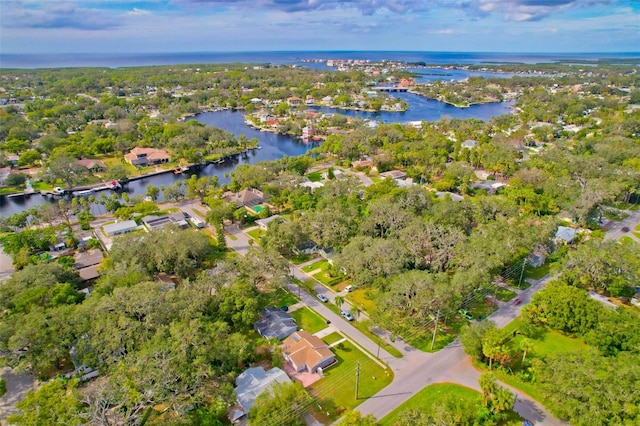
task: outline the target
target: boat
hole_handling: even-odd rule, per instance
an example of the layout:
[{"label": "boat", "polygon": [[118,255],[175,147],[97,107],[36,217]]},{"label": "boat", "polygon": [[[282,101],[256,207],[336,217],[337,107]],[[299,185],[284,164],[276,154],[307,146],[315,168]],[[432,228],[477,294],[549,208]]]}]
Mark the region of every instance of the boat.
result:
[{"label": "boat", "polygon": [[179,166],[174,169],[174,174],[181,174],[189,170],[189,167],[187,166]]},{"label": "boat", "polygon": [[264,148],[260,145],[259,145],[255,148],[258,149],[262,149]]},{"label": "boat", "polygon": [[75,197],[77,197],[86,196],[92,194],[94,191],[94,189],[88,189],[86,190],[75,191],[71,194]]}]

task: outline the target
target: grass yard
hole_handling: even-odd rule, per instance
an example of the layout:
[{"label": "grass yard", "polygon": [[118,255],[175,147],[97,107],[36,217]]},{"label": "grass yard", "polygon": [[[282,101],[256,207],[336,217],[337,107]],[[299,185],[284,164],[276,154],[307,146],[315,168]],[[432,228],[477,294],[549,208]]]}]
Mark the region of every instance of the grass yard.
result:
[{"label": "grass yard", "polygon": [[[531,353],[534,357],[544,358],[551,353],[571,348],[571,350],[586,350],[590,347],[581,339],[567,336],[555,330],[545,329],[540,328],[536,330],[535,334],[529,337],[533,343],[533,349]],[[505,333],[510,334],[525,325],[525,320],[519,317],[504,328]],[[510,342],[517,348],[524,336],[517,334]]]},{"label": "grass yard", "polygon": [[495,295],[497,299],[503,302],[507,302],[514,298],[517,294],[513,291],[502,287],[497,287],[497,290]]},{"label": "grass yard", "polygon": [[259,228],[254,229],[254,230],[247,232],[246,233],[259,244],[262,236],[266,233],[265,231]]},{"label": "grass yard", "polygon": [[[338,363],[324,371],[325,377],[311,386],[310,391],[317,399],[322,409],[320,413],[315,413],[319,421],[324,424],[337,420],[345,410],[354,408],[368,398],[374,395],[390,383],[393,378],[393,371],[383,368],[358,349],[349,340],[332,347]],[[355,386],[356,370],[358,360],[360,364],[360,375],[358,399],[355,399]]]},{"label": "grass yard", "polygon": [[310,272],[318,269],[325,270],[328,268],[329,264],[328,260],[324,259],[318,261],[306,266],[302,268],[303,271],[308,273]]},{"label": "grass yard", "polygon": [[285,306],[290,306],[299,302],[299,299],[292,293],[286,290],[280,288],[275,290],[268,293],[263,293],[265,296],[262,301],[260,308],[263,309],[268,306],[274,306],[278,307]]},{"label": "grass yard", "polygon": [[317,171],[307,174],[307,178],[312,182],[320,182],[322,179],[322,171]]},{"label": "grass yard", "polygon": [[288,259],[295,265],[299,265],[308,261],[309,261],[314,258],[315,255],[311,255],[301,254],[300,255],[296,255]]},{"label": "grass yard", "polygon": [[322,339],[326,344],[330,345],[334,343],[343,339],[344,339],[344,336],[340,333],[338,332],[334,332],[330,334],[322,338]]},{"label": "grass yard", "polygon": [[295,319],[299,329],[308,331],[309,333],[313,334],[319,331],[324,330],[328,326],[325,319],[306,306],[302,308],[289,313]]},{"label": "grass yard", "polygon": [[374,300],[378,292],[379,291],[371,289],[365,288],[358,288],[345,296],[346,301],[353,305],[356,305],[366,312],[369,315],[373,314],[376,310],[376,306]]},{"label": "grass yard", "polygon": [[[481,393],[469,388],[459,385],[448,383],[440,383],[427,386],[378,422],[380,426],[393,426],[402,412],[413,409],[417,409],[421,411],[429,411],[434,407],[440,405],[445,397],[453,397],[458,400],[463,400],[475,402],[480,407],[482,398]],[[516,412],[511,412],[509,420],[502,424],[511,426],[520,425],[522,420]]]},{"label": "grass yard", "polygon": [[549,273],[550,264],[545,264],[541,266],[536,268],[532,268],[528,266],[525,270],[525,278],[529,278],[537,280],[539,280]]},{"label": "grass yard", "polygon": [[341,274],[335,275],[331,274],[327,268],[313,275],[313,277],[322,283],[327,286],[334,286],[341,283],[345,281],[347,277]]},{"label": "grass yard", "polygon": [[634,239],[628,236],[624,236],[619,239],[619,241],[623,244],[634,244],[636,243]]}]

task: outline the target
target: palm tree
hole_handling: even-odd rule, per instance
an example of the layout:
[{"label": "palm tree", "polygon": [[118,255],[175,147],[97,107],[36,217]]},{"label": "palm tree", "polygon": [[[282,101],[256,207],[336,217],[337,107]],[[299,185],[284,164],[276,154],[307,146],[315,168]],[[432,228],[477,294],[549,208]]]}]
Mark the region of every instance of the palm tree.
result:
[{"label": "palm tree", "polygon": [[334,302],[338,308],[340,310],[345,301],[343,296],[338,295],[334,297]]},{"label": "palm tree", "polygon": [[354,318],[354,319],[357,323],[357,320],[362,311],[359,307],[354,305],[351,310],[351,313]]}]

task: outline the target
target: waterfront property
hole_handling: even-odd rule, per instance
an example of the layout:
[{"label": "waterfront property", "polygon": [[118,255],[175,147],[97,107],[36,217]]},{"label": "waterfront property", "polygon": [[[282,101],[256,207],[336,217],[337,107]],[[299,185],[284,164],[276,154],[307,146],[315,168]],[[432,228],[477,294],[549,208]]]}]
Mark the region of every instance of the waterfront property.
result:
[{"label": "waterfront property", "polygon": [[125,160],[134,166],[145,166],[170,162],[170,157],[166,150],[161,149],[136,147],[127,154],[124,155]]},{"label": "waterfront property", "polygon": [[150,230],[157,229],[163,227],[168,224],[173,224],[182,229],[190,227],[186,220],[184,216],[181,212],[178,212],[162,216],[150,215],[145,216],[141,219],[145,226]]}]

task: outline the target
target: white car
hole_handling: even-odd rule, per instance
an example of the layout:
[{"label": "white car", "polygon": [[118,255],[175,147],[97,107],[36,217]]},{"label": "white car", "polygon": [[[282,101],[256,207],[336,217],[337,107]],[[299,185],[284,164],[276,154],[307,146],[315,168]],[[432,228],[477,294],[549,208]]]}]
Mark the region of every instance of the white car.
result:
[{"label": "white car", "polygon": [[55,187],[52,192],[53,192],[54,195],[63,195],[65,192],[63,188],[59,187]]},{"label": "white car", "polygon": [[349,285],[345,287],[345,291],[348,293],[352,292],[354,289],[355,288],[351,285]]},{"label": "white car", "polygon": [[349,321],[353,321],[354,319],[354,318],[350,312],[345,311],[341,311],[341,315],[347,320]]},{"label": "white car", "polygon": [[317,296],[318,299],[324,303],[328,302],[328,299],[324,294],[318,293]]}]

